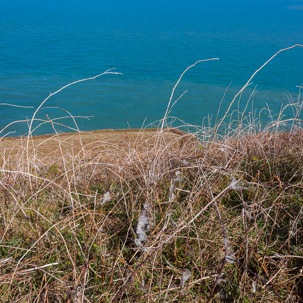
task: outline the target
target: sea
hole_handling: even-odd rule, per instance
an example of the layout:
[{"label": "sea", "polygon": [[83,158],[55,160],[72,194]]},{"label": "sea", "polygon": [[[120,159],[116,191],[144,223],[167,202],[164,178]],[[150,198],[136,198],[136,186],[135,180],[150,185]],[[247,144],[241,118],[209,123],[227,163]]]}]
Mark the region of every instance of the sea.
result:
[{"label": "sea", "polygon": [[[26,136],[33,116],[35,120],[31,126],[34,135],[81,130],[141,128],[156,126],[164,116],[174,87],[182,73],[197,61],[215,58],[220,59],[201,62],[189,69],[183,76],[172,97],[171,104],[177,101],[168,113],[170,126],[193,125],[200,127],[217,123],[223,116],[233,98],[255,72],[278,51],[296,44],[303,44],[303,0],[214,0],[210,1],[196,0],[148,0],[51,0],[0,0],[0,136]],[[275,118],[288,103],[295,103],[297,107],[303,101],[299,90],[303,83],[303,48],[296,47],[278,55],[256,74],[245,91],[236,100],[230,110],[251,112],[265,121]],[[72,84],[49,98],[50,94],[75,81],[93,77],[109,70],[116,74],[106,74],[97,78]],[[286,117],[293,114],[293,107],[289,107],[281,116]]]}]

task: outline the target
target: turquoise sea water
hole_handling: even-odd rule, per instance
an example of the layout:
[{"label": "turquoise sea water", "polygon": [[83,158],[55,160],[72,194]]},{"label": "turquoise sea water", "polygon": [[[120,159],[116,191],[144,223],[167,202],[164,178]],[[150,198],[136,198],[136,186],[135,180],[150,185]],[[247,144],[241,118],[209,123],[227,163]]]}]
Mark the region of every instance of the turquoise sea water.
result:
[{"label": "turquoise sea water", "polygon": [[[48,101],[45,106],[63,108],[75,116],[94,116],[89,119],[76,119],[81,130],[88,130],[104,128],[136,128],[162,118],[173,86],[184,69],[198,60],[219,57],[219,61],[201,63],[187,73],[176,92],[176,98],[185,90],[189,90],[174,108],[171,114],[191,124],[201,125],[204,117],[211,116],[215,118],[226,87],[230,86],[223,102],[221,112],[226,109],[233,96],[249,78],[251,74],[278,50],[299,43],[303,43],[303,1],[274,0],[250,1],[242,0],[186,1],[117,1],[57,1],[12,0],[8,2],[0,0],[0,103],[35,107],[26,109],[0,105],[0,129],[13,121],[31,118],[35,109],[50,93],[73,81],[93,76],[113,67],[124,75],[108,75],[92,81],[80,83],[65,90]],[[254,80],[249,92],[240,100],[244,105],[249,94],[256,85],[253,108],[260,109],[268,105],[277,114],[282,105],[299,98],[297,86],[303,84],[303,49],[298,48],[283,53],[272,61]],[[38,118],[45,119],[66,116],[66,111],[47,108],[39,112]],[[13,135],[26,134],[27,123],[17,123],[5,130],[2,135],[11,131]],[[52,132],[51,126],[38,128],[36,134]],[[72,125],[70,118],[60,122]]]}]

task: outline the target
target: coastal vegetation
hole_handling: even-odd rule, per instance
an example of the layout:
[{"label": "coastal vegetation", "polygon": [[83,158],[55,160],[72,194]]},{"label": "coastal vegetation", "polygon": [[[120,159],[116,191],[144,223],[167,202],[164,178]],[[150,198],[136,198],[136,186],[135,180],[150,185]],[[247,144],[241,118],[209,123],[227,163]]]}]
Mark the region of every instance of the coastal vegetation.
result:
[{"label": "coastal vegetation", "polygon": [[[54,135],[34,137],[30,121],[28,136],[17,138],[1,138],[0,146],[0,302],[245,302],[303,302],[303,135],[301,118],[302,100],[300,95],[264,124],[255,112],[229,111],[257,72],[275,57],[277,53],[258,70],[235,97],[225,115],[213,126],[183,126],[174,129],[169,123],[169,115],[175,99],[173,90],[164,118],[153,129],[83,132],[77,130],[72,134],[58,134],[56,121],[48,120],[54,130]],[[283,115],[286,111],[292,113],[292,117]],[[183,73],[176,85],[182,80]]]}]

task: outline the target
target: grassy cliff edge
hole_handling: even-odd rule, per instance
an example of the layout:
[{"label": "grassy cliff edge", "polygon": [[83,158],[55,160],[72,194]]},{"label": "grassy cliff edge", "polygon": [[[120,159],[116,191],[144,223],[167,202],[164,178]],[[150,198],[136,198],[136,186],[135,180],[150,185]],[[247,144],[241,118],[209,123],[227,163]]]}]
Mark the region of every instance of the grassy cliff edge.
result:
[{"label": "grassy cliff edge", "polygon": [[[42,137],[34,144],[35,139],[28,144],[22,139],[14,139],[14,148],[8,153],[8,140],[1,142],[1,189],[0,294],[0,302],[146,302],[236,302],[299,302],[303,300],[303,230],[303,182],[303,137],[300,131],[270,133],[266,132],[242,137],[226,137],[222,140],[204,141],[193,135],[177,134],[159,129],[146,132],[114,133],[108,137],[97,138],[95,133],[90,133],[90,142],[84,134],[75,134],[78,143],[70,144],[71,136]],[[55,154],[42,149],[38,149],[51,139],[56,141]]]}]

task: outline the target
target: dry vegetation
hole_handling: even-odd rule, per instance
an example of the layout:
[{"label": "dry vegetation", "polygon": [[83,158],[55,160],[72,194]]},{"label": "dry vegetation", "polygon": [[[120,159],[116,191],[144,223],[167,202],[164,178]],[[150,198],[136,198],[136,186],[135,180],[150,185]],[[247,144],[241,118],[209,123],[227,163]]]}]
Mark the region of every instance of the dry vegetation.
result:
[{"label": "dry vegetation", "polygon": [[135,145],[123,140],[123,145],[108,145],[100,141],[104,149],[93,155],[84,147],[78,151],[71,149],[48,159],[48,165],[36,158],[24,159],[18,155],[25,150],[25,146],[20,147],[21,151],[8,157],[2,149],[1,188],[1,242],[0,246],[1,262],[1,302],[175,302],[240,301],[253,302],[300,302],[303,297],[303,254],[302,207],[303,137],[301,132],[279,133],[267,133],[241,138],[230,138],[212,143],[208,143],[176,135],[168,135],[160,130],[149,132],[147,138],[141,135]]},{"label": "dry vegetation", "polygon": [[[288,132],[280,131],[281,117],[260,130],[252,120],[237,121],[237,128],[227,128],[221,123],[219,128],[202,128],[189,135],[163,128],[165,122],[157,130],[105,134],[77,132],[74,137],[63,135],[34,138],[30,135],[24,139],[8,139],[0,141],[1,164],[0,203],[0,302],[256,302],[303,302],[303,134],[299,118],[302,105],[300,99],[291,105],[294,111],[294,118],[288,121],[290,128]],[[224,136],[222,128],[228,131]]]}]

